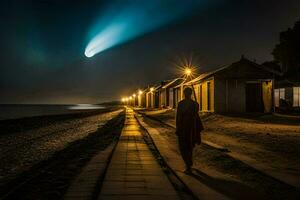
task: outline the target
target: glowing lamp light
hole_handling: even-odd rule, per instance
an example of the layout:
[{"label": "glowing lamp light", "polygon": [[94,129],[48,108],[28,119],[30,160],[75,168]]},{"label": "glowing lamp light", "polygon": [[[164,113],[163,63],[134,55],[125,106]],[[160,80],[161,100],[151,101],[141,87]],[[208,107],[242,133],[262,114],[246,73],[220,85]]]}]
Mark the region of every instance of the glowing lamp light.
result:
[{"label": "glowing lamp light", "polygon": [[150,89],[150,92],[153,92],[154,90],[154,88],[152,86]]},{"label": "glowing lamp light", "polygon": [[130,95],[129,100],[132,100],[132,96],[131,97]]},{"label": "glowing lamp light", "polygon": [[124,102],[126,101],[125,98],[122,98],[121,101]]},{"label": "glowing lamp light", "polygon": [[141,95],[143,93],[140,89],[139,91],[139,95]]},{"label": "glowing lamp light", "polygon": [[134,99],[136,96],[136,94],[131,95],[133,96]]},{"label": "glowing lamp light", "polygon": [[192,72],[193,71],[189,68],[186,68],[185,70],[185,74],[188,76],[190,76]]}]

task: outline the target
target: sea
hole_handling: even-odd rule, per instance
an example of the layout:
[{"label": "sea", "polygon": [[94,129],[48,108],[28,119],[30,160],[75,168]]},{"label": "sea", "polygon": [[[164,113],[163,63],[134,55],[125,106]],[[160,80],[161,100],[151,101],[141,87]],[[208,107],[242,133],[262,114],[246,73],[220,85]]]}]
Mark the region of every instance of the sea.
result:
[{"label": "sea", "polygon": [[11,119],[15,119],[20,118],[37,116],[54,115],[65,114],[83,112],[81,111],[96,110],[103,109],[106,107],[105,106],[94,104],[77,104],[65,105],[61,105],[35,104],[34,105],[30,104],[0,104],[0,120]]}]

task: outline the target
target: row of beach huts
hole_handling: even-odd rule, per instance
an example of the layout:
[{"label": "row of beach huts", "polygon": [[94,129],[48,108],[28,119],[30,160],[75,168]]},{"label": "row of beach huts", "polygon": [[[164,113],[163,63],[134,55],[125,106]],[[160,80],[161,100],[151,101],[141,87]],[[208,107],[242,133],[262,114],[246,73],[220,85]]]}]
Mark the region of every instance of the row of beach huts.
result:
[{"label": "row of beach huts", "polygon": [[282,76],[280,72],[264,65],[260,65],[243,57],[240,60],[229,65],[224,66],[212,71],[202,73],[197,77],[193,78],[177,78],[170,80],[160,82],[162,83],[150,85],[138,91],[129,99],[122,100],[132,105],[144,108],[176,108],[179,101],[183,100],[183,89],[186,87],[192,87],[194,92],[193,99],[199,103],[199,111],[204,112],[229,113],[258,112],[267,113],[273,112],[281,106],[281,102],[291,96],[292,105],[297,109],[300,105],[300,88],[296,85],[284,86],[280,88],[280,84],[275,84],[276,78]]}]

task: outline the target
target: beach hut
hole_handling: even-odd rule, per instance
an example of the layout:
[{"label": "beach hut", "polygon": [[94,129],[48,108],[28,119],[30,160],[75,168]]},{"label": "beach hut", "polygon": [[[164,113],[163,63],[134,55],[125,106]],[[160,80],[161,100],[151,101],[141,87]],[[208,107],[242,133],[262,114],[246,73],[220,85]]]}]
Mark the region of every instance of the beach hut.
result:
[{"label": "beach hut", "polygon": [[139,90],[137,93],[138,95],[137,100],[138,98],[138,107],[140,107],[145,108],[146,106],[146,95],[149,90],[149,87],[144,88],[143,90]]},{"label": "beach hut", "polygon": [[176,108],[178,104],[182,99],[183,101],[183,95],[184,97],[183,92],[184,88],[187,87],[187,83],[191,81],[191,80],[189,77],[188,79],[184,78],[181,78],[174,82],[174,83],[172,87],[171,89],[170,87],[170,92],[171,92],[173,96],[172,100],[173,102],[172,101],[173,105],[173,108]]},{"label": "beach hut", "polygon": [[160,85],[151,85],[153,86],[149,86],[149,88],[146,92],[146,108],[153,108],[158,107],[157,104],[157,102],[160,100],[157,100],[158,96],[157,89],[159,86]]},{"label": "beach hut", "polygon": [[146,95],[146,108],[159,108],[160,106],[160,101],[161,89],[163,84],[155,84],[157,85],[153,85],[148,88],[145,93]]},{"label": "beach hut", "polygon": [[153,102],[153,104],[152,102],[154,108],[159,108],[160,106],[160,98],[161,90],[163,83],[162,83],[160,84],[159,84],[154,87],[153,94],[153,99],[152,97]]},{"label": "beach hut", "polygon": [[146,94],[146,108],[153,108],[154,106],[153,101],[153,97],[154,99],[153,94],[154,86],[149,86],[149,88],[147,90],[145,94]]},{"label": "beach hut", "polygon": [[221,67],[215,70],[200,74],[198,77],[184,84],[184,86],[193,86],[196,99],[199,104],[199,110],[203,112],[233,113],[250,112],[264,112],[268,113],[273,111],[273,95],[274,77],[277,72],[242,57],[239,61],[226,66]]},{"label": "beach hut", "polygon": [[160,107],[165,108],[175,108],[176,106],[177,101],[173,100],[178,98],[177,97],[174,92],[176,89],[175,88],[181,84],[184,80],[183,78],[176,78],[165,82],[165,84],[161,86],[160,103]]}]

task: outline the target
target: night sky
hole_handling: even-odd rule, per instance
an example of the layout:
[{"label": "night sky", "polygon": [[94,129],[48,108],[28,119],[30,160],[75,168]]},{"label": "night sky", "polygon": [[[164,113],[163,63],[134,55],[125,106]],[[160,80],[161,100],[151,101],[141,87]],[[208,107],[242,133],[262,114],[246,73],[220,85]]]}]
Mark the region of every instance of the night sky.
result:
[{"label": "night sky", "polygon": [[[112,19],[135,1],[107,0],[108,1],[82,0],[80,4],[70,0],[5,0],[0,2],[0,23],[1,27],[0,36],[0,103],[96,103],[119,99],[123,96],[132,94],[134,89],[177,76],[174,64],[181,57],[193,55],[195,65],[199,66],[199,72],[237,61],[243,53],[247,58],[261,62],[272,60],[271,52],[279,37],[279,32],[283,31],[292,26],[300,17],[300,0],[277,1],[261,0],[199,0],[197,6],[185,6],[180,3],[185,1],[172,1],[168,0],[161,4],[156,3],[154,9],[148,11],[149,4],[145,3],[140,7],[141,15],[146,9],[148,18],[135,26],[128,27],[128,31],[140,30],[141,27],[155,23],[160,25],[147,30],[140,35],[120,44],[107,49],[89,58],[84,55],[85,49],[97,31],[102,31],[98,21],[104,21],[109,24]],[[167,16],[168,20],[163,23],[157,23]],[[183,14],[178,14],[176,9],[182,9]]]}]

